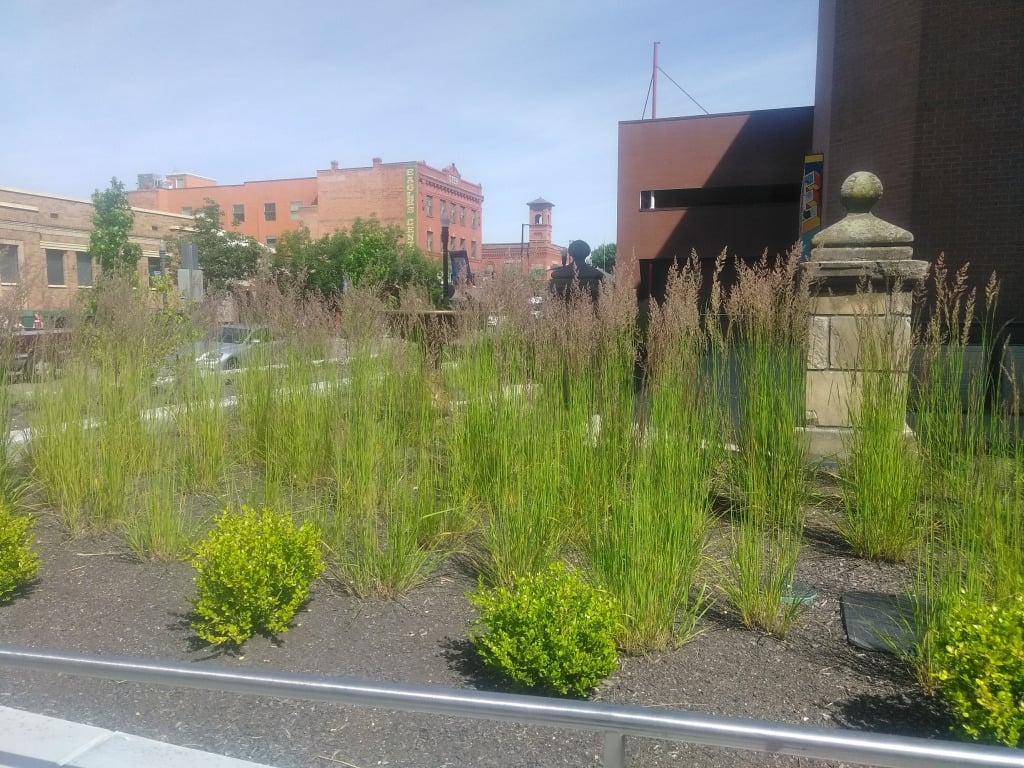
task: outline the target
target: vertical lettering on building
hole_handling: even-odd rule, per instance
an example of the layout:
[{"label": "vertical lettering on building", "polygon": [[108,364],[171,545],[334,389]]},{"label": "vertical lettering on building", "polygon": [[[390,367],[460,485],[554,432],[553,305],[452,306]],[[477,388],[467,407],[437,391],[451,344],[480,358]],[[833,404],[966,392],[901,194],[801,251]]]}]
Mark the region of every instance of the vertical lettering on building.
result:
[{"label": "vertical lettering on building", "polygon": [[415,165],[411,165],[405,168],[405,227],[406,243],[410,245],[417,245],[416,177],[416,170]]}]

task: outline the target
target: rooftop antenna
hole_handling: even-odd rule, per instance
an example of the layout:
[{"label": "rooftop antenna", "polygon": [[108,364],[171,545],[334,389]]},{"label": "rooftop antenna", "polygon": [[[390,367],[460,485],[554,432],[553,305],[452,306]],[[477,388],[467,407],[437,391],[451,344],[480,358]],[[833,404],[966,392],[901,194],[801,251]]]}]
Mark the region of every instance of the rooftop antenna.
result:
[{"label": "rooftop antenna", "polygon": [[653,42],[653,57],[652,80],[652,112],[651,119],[656,119],[657,87],[658,57],[658,52],[659,42]]}]

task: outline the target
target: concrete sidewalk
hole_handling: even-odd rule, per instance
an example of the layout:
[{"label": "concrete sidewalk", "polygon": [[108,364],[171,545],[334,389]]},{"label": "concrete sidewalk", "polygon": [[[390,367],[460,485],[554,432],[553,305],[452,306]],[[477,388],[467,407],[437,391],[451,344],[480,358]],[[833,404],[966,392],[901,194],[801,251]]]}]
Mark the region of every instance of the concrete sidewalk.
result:
[{"label": "concrete sidewalk", "polygon": [[0,768],[270,768],[263,765],[168,744],[153,740],[0,706]]}]

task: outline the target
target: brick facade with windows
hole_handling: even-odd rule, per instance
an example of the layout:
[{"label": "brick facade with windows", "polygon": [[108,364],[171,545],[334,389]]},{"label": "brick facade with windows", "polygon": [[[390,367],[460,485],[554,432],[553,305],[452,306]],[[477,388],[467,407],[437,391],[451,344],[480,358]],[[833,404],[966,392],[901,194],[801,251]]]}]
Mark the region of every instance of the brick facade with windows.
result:
[{"label": "brick facade with windows", "polygon": [[[92,229],[93,204],[89,201],[0,187],[0,307],[5,312],[30,318],[36,310],[48,317],[63,314],[75,308],[78,288],[91,286],[99,269],[88,253],[89,236]],[[182,228],[192,225],[191,217],[134,208],[134,225],[129,239],[142,247],[142,255],[138,267],[140,282],[144,285],[151,263],[159,262],[160,242],[179,238]]]},{"label": "brick facade with windows", "polygon": [[374,157],[370,166],[343,168],[333,161],[328,169],[318,170],[315,177],[247,182],[239,185],[219,185],[213,180],[191,174],[172,174],[163,179],[151,174],[139,175],[139,189],[127,193],[132,204],[169,212],[194,212],[203,206],[207,198],[215,200],[223,210],[222,225],[251,236],[265,244],[274,245],[282,233],[307,227],[315,239],[341,229],[349,229],[357,218],[377,218],[382,224],[400,226],[408,241],[435,258],[441,257],[440,222],[442,214],[450,216],[449,232],[456,245],[464,240],[469,245],[481,243],[483,195],[481,185],[464,180],[454,164],[438,170],[421,161],[388,163]]}]

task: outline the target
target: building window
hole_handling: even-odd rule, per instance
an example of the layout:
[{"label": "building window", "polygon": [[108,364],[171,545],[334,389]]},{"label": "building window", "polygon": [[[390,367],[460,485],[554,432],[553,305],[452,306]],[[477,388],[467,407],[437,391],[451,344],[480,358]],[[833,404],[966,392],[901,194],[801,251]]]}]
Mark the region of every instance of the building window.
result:
[{"label": "building window", "polygon": [[460,238],[459,243],[459,250],[465,251],[465,244],[466,242],[464,238]]},{"label": "building window", "polygon": [[234,204],[232,207],[232,222],[234,226],[245,222],[245,209],[243,204]]},{"label": "building window", "polygon": [[19,261],[18,246],[11,244],[0,244],[0,283],[7,284],[17,284],[19,281]]},{"label": "building window", "polygon": [[154,278],[158,278],[163,276],[162,261],[159,256],[149,256],[147,259],[147,268],[150,286],[153,285]]},{"label": "building window", "polygon": [[477,256],[477,245],[476,241],[471,241],[471,253],[470,257],[475,260]]},{"label": "building window", "polygon": [[477,227],[478,219],[477,210],[471,210],[471,229],[476,229]]},{"label": "building window", "polygon": [[433,252],[433,231],[427,231],[426,236],[426,250],[429,252]]},{"label": "building window", "polygon": [[76,252],[77,282],[79,287],[91,287],[93,284],[93,265],[91,255],[85,252]]},{"label": "building window", "polygon": [[440,200],[440,218],[444,219],[448,215],[447,210],[447,204],[445,200]]},{"label": "building window", "polygon": [[301,201],[290,201],[290,218],[293,220],[300,220],[300,209],[302,205]]},{"label": "building window", "polygon": [[64,267],[64,251],[53,249],[45,249],[47,276],[47,286],[65,286]]},{"label": "building window", "polygon": [[264,215],[265,221],[270,222],[276,221],[276,203],[270,202],[264,204]]},{"label": "building window", "polygon": [[640,200],[640,210],[659,210],[708,206],[778,204],[798,202],[801,198],[801,184],[768,184],[764,185],[647,190],[641,191]]},{"label": "building window", "polygon": [[465,206],[459,206],[459,221],[460,225],[465,226],[466,221],[466,210]]},{"label": "building window", "polygon": [[425,199],[425,208],[426,216],[433,216],[433,197],[428,195]]},{"label": "building window", "polygon": [[189,216],[193,216],[193,206],[183,206],[181,209],[181,214]]},{"label": "building window", "polygon": [[277,237],[266,237],[265,242],[266,246],[270,248],[276,248],[277,243],[278,239]]}]

